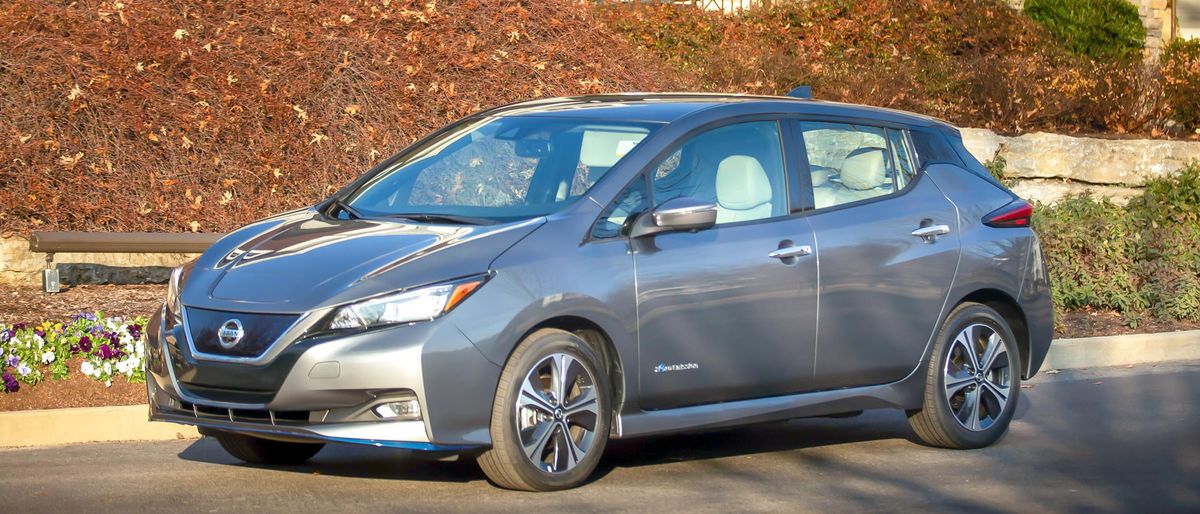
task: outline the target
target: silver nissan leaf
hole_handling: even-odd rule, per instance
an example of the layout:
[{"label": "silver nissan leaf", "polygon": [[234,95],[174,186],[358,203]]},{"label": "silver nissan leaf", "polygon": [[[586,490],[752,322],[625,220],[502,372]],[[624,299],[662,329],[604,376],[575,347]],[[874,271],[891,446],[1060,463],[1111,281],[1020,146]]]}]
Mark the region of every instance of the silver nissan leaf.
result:
[{"label": "silver nissan leaf", "polygon": [[235,457],[251,463],[297,464],[334,442],[471,455],[499,487],[542,491],[576,487],[594,471],[608,440],[884,408],[905,409],[916,435],[931,446],[966,449],[990,445],[1005,433],[1018,402],[1021,380],[1037,373],[1051,342],[1053,316],[1047,275],[1037,237],[1030,227],[1032,208],[996,181],[964,148],[958,130],[941,121],[898,111],[788,97],[684,94],[627,94],[550,99],[509,105],[470,115],[403,150],[315,206],[274,216],[238,229],[172,274],[168,297],[147,331],[150,419],[197,426]]}]

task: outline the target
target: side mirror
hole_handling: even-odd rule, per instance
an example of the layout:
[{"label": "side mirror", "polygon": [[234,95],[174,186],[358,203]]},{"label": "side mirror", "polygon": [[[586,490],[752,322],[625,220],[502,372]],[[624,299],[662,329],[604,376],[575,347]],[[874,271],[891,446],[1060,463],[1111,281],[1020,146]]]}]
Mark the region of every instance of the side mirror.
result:
[{"label": "side mirror", "polygon": [[635,238],[669,231],[696,230],[708,228],[715,225],[717,216],[717,205],[710,201],[693,197],[679,197],[668,201],[651,211],[639,216],[630,232],[630,236]]}]

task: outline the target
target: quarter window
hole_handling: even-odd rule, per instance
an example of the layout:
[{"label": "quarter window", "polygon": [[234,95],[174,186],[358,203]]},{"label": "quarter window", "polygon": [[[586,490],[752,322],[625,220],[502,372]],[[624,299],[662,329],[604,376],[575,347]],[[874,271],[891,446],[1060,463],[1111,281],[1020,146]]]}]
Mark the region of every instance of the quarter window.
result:
[{"label": "quarter window", "polygon": [[905,131],[895,130],[887,130],[889,138],[891,152],[895,161],[896,177],[896,189],[901,190],[915,178],[916,172]]},{"label": "quarter window", "polygon": [[648,208],[649,200],[647,181],[643,173],[634,180],[618,195],[616,200],[606,209],[597,221],[592,231],[592,237],[598,239],[608,238],[627,234],[632,222],[636,216]]}]

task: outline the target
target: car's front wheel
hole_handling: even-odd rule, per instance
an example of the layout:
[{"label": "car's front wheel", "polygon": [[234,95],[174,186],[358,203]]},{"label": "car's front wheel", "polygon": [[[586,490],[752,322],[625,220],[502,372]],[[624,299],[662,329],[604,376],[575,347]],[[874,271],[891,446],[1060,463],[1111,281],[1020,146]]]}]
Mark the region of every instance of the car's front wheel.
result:
[{"label": "car's front wheel", "polygon": [[1015,411],[1020,389],[1020,358],[1014,335],[1004,318],[988,306],[975,303],[964,303],[953,309],[940,331],[931,356],[922,409],[908,412],[910,424],[921,440],[930,445],[947,448],[966,449],[985,447],[997,441],[1006,431]]},{"label": "car's front wheel", "polygon": [[487,476],[496,484],[504,488],[532,491],[549,491],[574,487],[585,481],[595,468],[606,445],[610,423],[610,387],[602,364],[595,351],[581,338],[569,332],[553,329],[541,329],[531,334],[517,346],[503,370],[494,401],[490,430],[493,446],[479,457],[478,463]]},{"label": "car's front wheel", "polygon": [[320,451],[325,445],[321,443],[301,443],[280,441],[221,431],[205,431],[206,435],[212,435],[226,452],[238,459],[253,464],[264,464],[291,465],[303,463]]}]

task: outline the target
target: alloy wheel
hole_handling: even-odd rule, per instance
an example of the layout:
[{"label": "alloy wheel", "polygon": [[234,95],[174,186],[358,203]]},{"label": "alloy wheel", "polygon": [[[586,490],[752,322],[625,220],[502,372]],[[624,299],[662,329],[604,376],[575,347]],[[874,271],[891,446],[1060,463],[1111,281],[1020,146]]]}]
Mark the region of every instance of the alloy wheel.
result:
[{"label": "alloy wheel", "polygon": [[591,448],[595,439],[599,408],[594,378],[583,362],[565,353],[552,353],[534,365],[521,384],[521,389],[515,406],[517,429],[524,454],[539,470],[549,473],[561,473],[573,469],[584,457]]},{"label": "alloy wheel", "polygon": [[954,417],[961,426],[972,431],[983,431],[988,429],[1000,418],[1009,400],[1013,380],[1012,369],[1006,343],[998,332],[988,325],[977,323],[968,326],[961,331],[948,346],[943,379],[944,395]]}]

